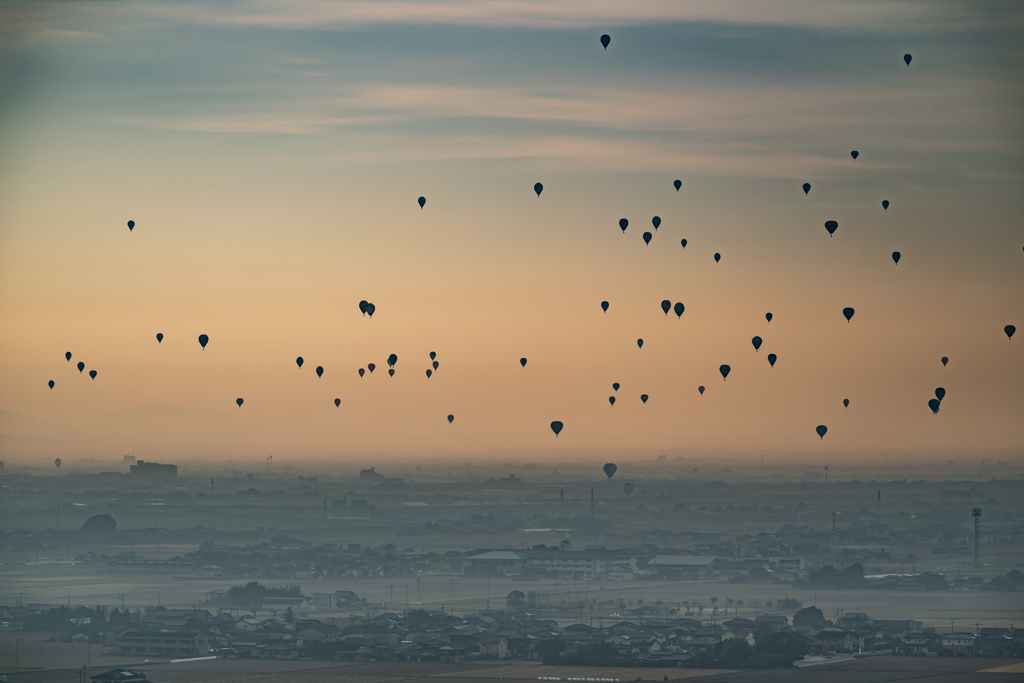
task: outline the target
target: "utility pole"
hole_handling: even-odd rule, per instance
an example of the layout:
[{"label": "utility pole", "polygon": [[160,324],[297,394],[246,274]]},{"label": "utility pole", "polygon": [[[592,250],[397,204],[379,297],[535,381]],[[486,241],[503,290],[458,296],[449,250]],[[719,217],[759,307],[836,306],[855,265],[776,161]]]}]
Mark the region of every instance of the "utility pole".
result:
[{"label": "utility pole", "polygon": [[975,569],[980,565],[980,518],[982,514],[982,507],[972,508],[972,515],[974,518],[974,557]]}]

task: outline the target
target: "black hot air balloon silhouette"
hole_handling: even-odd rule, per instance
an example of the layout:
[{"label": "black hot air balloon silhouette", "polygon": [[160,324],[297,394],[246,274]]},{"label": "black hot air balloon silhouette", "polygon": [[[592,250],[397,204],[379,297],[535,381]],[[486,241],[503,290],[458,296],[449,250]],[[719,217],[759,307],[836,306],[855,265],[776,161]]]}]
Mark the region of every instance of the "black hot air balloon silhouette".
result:
[{"label": "black hot air balloon silhouette", "polygon": [[362,377],[364,376],[365,372],[366,371],[362,368],[359,368],[358,371],[359,376]]},{"label": "black hot air balloon silhouette", "polygon": [[543,190],[543,185],[539,182],[534,185],[534,189],[537,196],[539,197],[541,194]]},{"label": "black hot air balloon silhouette", "polygon": [[678,194],[682,184],[681,180],[676,179],[673,184]]},{"label": "black hot air balloon silhouette", "polygon": [[912,59],[912,55],[908,53],[909,54],[905,54],[903,58],[906,65],[909,67],[910,64]]},{"label": "black hot air balloon silhouette", "polygon": [[607,301],[602,301],[601,303],[601,307],[604,312],[608,312],[607,311],[609,307],[609,302]]},{"label": "black hot air balloon silhouette", "polygon": [[854,160],[855,160],[858,158],[859,154],[859,152],[855,150],[853,151],[851,151],[851,155]]},{"label": "black hot air balloon silhouette", "polygon": [[716,263],[720,262],[721,257],[720,253],[715,253],[714,255],[714,259]]},{"label": "black hot air balloon silhouette", "polygon": [[613,463],[607,463],[602,467],[603,471],[609,480],[612,478],[617,471],[617,465]]},{"label": "black hot air balloon silhouette", "polygon": [[299,368],[301,368],[304,362],[304,361],[303,357],[299,356],[300,357],[297,357],[295,362]]},{"label": "black hot air balloon silhouette", "polygon": [[644,342],[642,338],[641,338],[637,340],[638,349],[639,348],[643,349],[642,348]]},{"label": "black hot air balloon silhouette", "polygon": [[856,311],[851,307],[847,307],[843,309],[843,314],[849,323]]},{"label": "black hot air balloon silhouette", "polygon": [[895,264],[899,265],[898,264],[901,257],[901,253],[898,251],[894,251],[891,256]]},{"label": "black hot air balloon silhouette", "polygon": [[771,323],[773,316],[774,315],[770,312],[765,313],[765,317],[768,323]]},{"label": "black hot air balloon silhouette", "polygon": [[702,385],[698,387],[698,391],[700,395],[704,395],[703,394],[706,388]]},{"label": "black hot air balloon silhouette", "polygon": [[837,221],[831,220],[824,224],[826,229],[830,235],[830,236],[834,234],[838,227]]},{"label": "black hot air balloon silhouette", "polygon": [[681,318],[681,316],[685,311],[685,306],[681,302],[677,302],[674,306],[674,312],[676,313],[677,317]]},{"label": "black hot air balloon silhouette", "polygon": [[652,219],[652,224],[656,231],[660,226],[661,222],[662,222],[660,217],[655,215]]},{"label": "black hot air balloon silhouette", "polygon": [[822,440],[827,431],[827,426],[823,425],[819,425],[814,429],[819,436]]},{"label": "black hot air balloon silhouette", "polygon": [[939,401],[943,400],[946,394],[946,390],[941,387],[937,387],[934,392],[935,396]]},{"label": "black hot air balloon silhouette", "polygon": [[164,336],[162,333],[157,333],[156,336],[156,338],[158,342],[158,344],[161,343]]},{"label": "black hot air balloon silhouette", "polygon": [[767,358],[769,363],[771,367],[774,367],[775,361],[776,363],[777,358],[776,354],[772,353],[773,354],[768,354]]},{"label": "black hot air balloon silhouette", "polygon": [[687,239],[683,238],[682,240],[681,238],[681,247],[685,249],[687,245]]},{"label": "black hot air balloon silhouette", "polygon": [[340,407],[341,400],[339,399],[341,398],[335,398],[334,401],[336,408]]},{"label": "black hot air balloon silhouette", "polygon": [[389,368],[388,371],[389,376],[392,377],[393,377],[395,373],[395,369],[393,368]]},{"label": "black hot air balloon silhouette", "polygon": [[55,384],[56,383],[52,380],[49,380],[48,383],[49,389],[51,390],[54,388]]},{"label": "black hot air balloon silhouette", "polygon": [[941,360],[943,366],[945,367],[947,364],[949,359],[947,358],[949,357],[942,357]]},{"label": "black hot air balloon silhouette", "polygon": [[719,369],[724,381],[726,379],[731,370],[730,365],[722,364]]},{"label": "black hot air balloon silhouette", "polygon": [[649,398],[647,394],[642,394],[641,397],[640,397],[643,404],[647,404],[646,403],[648,399]]},{"label": "black hot air balloon silhouette", "polygon": [[244,402],[244,399],[242,398],[236,398],[236,401],[235,401],[239,408],[240,407],[241,407]]},{"label": "black hot air balloon silhouette", "polygon": [[661,307],[665,315],[667,316],[668,312],[671,310],[672,304],[670,300],[663,300],[661,303]]},{"label": "black hot air balloon silhouette", "polygon": [[616,382],[612,384],[613,390],[617,392],[620,387],[620,383]]},{"label": "black hot air balloon silhouette", "polygon": [[431,369],[429,368],[427,369],[426,370],[426,377],[429,379],[432,375],[433,374]]},{"label": "black hot air balloon silhouette", "polygon": [[624,484],[623,489],[628,498],[631,496],[634,490],[634,485],[628,482]]},{"label": "black hot air balloon silhouette", "polygon": [[369,302],[366,306],[366,312],[369,316],[371,319],[375,311],[375,305]]},{"label": "black hot air balloon silhouette", "polygon": [[209,341],[209,337],[205,334],[200,334],[198,340],[203,350],[205,350],[205,347]]},{"label": "black hot air balloon silhouette", "polygon": [[95,379],[97,375],[97,371],[95,370],[90,370],[89,374],[90,378],[94,380]]},{"label": "black hot air balloon silhouette", "polygon": [[756,353],[762,345],[762,338],[758,336],[754,336],[751,341]]},{"label": "black hot air balloon silhouette", "polygon": [[84,369],[85,365],[84,362],[78,362],[77,364],[77,368],[81,374]]},{"label": "black hot air balloon silhouette", "polygon": [[644,232],[642,237],[645,242],[648,246],[653,236],[651,232]]},{"label": "black hot air balloon silhouette", "polygon": [[522,367],[525,367],[527,364],[527,358],[523,357],[519,361]]},{"label": "black hot air balloon silhouette", "polygon": [[608,399],[611,406],[614,406],[616,399],[616,397],[614,396],[610,396],[609,399]]},{"label": "black hot air balloon silhouette", "polygon": [[129,220],[127,224],[127,228],[128,227],[130,232],[132,231],[135,225],[135,223],[133,220]]},{"label": "black hot air balloon silhouette", "polygon": [[437,370],[439,366],[439,362],[435,360],[435,361],[432,362],[432,366],[435,371]]},{"label": "black hot air balloon silhouette", "polygon": [[605,51],[609,45],[611,41],[611,35],[605,34],[601,36],[600,41]]},{"label": "black hot air balloon silhouette", "polygon": [[454,415],[450,414],[447,417],[447,419],[450,425],[454,420]]},{"label": "black hot air balloon silhouette", "polygon": [[805,192],[805,196],[808,194],[811,188],[811,184],[805,182],[802,187],[803,191]]},{"label": "black hot air balloon silhouette", "polygon": [[843,401],[844,408],[848,408],[850,402],[848,398],[844,398]]},{"label": "black hot air balloon silhouette", "polygon": [[429,354],[430,359],[433,360],[436,358],[436,352],[432,351]]},{"label": "black hot air balloon silhouette", "polygon": [[367,367],[367,368],[371,374],[374,372],[375,368],[376,367],[374,363],[369,363]]},{"label": "black hot air balloon silhouette", "polygon": [[618,223],[620,228],[624,233],[628,227],[628,219],[624,218],[622,218],[621,218]]},{"label": "black hot air balloon silhouette", "polygon": [[1015,333],[1016,329],[1014,325],[1008,325],[1004,327],[1004,331],[1008,338],[1008,339],[1012,339],[1013,334]]},{"label": "black hot air balloon silhouette", "polygon": [[366,310],[368,305],[368,301],[364,300],[361,300],[358,305],[360,312],[364,315],[366,314]]},{"label": "black hot air balloon silhouette", "polygon": [[318,378],[323,376],[324,368],[321,366],[317,366],[316,371]]},{"label": "black hot air balloon silhouette", "polygon": [[398,358],[396,354],[392,353],[393,354],[390,354],[387,360],[389,367],[393,367],[396,365]]},{"label": "black hot air balloon silhouette", "polygon": [[61,468],[62,461],[59,457],[55,459],[54,463],[57,469]]},{"label": "black hot air balloon silhouette", "polygon": [[928,401],[928,407],[932,410],[933,414],[937,414],[939,411],[941,403],[938,399],[933,398]]},{"label": "black hot air balloon silhouette", "polygon": [[890,203],[888,200],[883,200],[882,202],[883,210],[886,210],[887,212],[887,209]]},{"label": "black hot air balloon silhouette", "polygon": [[421,209],[423,209],[425,205],[426,201],[426,197],[420,196],[417,201]]},{"label": "black hot air balloon silhouette", "polygon": [[563,428],[563,423],[560,421],[554,421],[550,423],[551,430],[555,433],[556,439]]},{"label": "black hot air balloon silhouette", "polygon": [[65,355],[67,362],[70,362],[71,356],[72,358],[72,354],[69,350]]}]

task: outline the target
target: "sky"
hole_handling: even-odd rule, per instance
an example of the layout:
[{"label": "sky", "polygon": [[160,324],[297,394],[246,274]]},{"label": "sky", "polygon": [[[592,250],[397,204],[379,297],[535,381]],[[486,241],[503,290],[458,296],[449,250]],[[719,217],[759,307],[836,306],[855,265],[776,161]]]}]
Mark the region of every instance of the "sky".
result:
[{"label": "sky", "polygon": [[[829,460],[911,457],[1024,457],[1024,331],[1008,340],[1003,326],[1024,327],[1024,9],[1012,2],[575,0],[195,2],[47,2],[0,2],[0,455],[10,463],[134,456],[164,461],[224,457],[386,462],[387,457],[649,458],[662,453]],[[926,405],[937,386],[947,389],[938,415]],[[663,299],[685,304],[683,316],[661,313]],[[373,318],[359,314],[360,299],[376,305]],[[393,378],[384,371],[391,352],[399,357]],[[427,379],[432,350],[440,368]]]}]

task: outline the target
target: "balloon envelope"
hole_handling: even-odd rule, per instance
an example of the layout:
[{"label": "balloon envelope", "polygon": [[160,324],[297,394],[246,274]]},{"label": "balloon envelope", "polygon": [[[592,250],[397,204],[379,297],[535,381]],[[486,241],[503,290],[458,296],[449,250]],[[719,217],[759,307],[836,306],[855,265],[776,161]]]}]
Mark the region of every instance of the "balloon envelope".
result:
[{"label": "balloon envelope", "polygon": [[366,313],[372,318],[373,315],[375,311],[375,307],[373,303],[368,303],[366,306]]},{"label": "balloon envelope", "polygon": [[770,323],[772,321],[773,315],[771,312],[767,312],[769,313],[766,313],[765,317],[768,323]]},{"label": "balloon envelope", "polygon": [[824,226],[829,233],[831,235],[835,232],[838,227],[837,221],[832,220],[825,222]]},{"label": "balloon envelope", "polygon": [[539,182],[534,185],[535,194],[536,193],[538,197],[540,196],[542,191],[543,191],[543,185]]},{"label": "balloon envelope", "polygon": [[928,401],[928,407],[932,410],[933,414],[938,414],[941,404],[939,400],[933,398]]},{"label": "balloon envelope", "polygon": [[628,219],[622,217],[619,221],[619,227],[624,233],[628,226]]},{"label": "balloon envelope", "polygon": [[843,316],[847,319],[848,323],[852,318],[855,312],[852,307],[847,307],[843,309]]},{"label": "balloon envelope", "polygon": [[898,264],[901,257],[901,253],[898,251],[894,251],[891,256],[895,264],[899,265]]},{"label": "balloon envelope", "polygon": [[844,398],[843,401],[844,408],[848,408],[850,402],[848,398]]},{"label": "balloon envelope", "polygon": [[48,386],[52,391],[53,387],[54,389],[55,383],[53,380],[49,380],[48,382]]},{"label": "balloon envelope", "polygon": [[949,357],[942,357],[941,360],[943,366],[945,367],[947,364],[949,359],[947,358]]},{"label": "balloon envelope", "polygon": [[888,200],[883,200],[882,202],[883,210],[887,210],[888,207],[890,203]]},{"label": "balloon envelope", "polygon": [[699,386],[698,389],[699,394],[702,395],[704,394],[705,388],[704,386]]},{"label": "balloon envelope", "polygon": [[1004,331],[1008,338],[1011,339],[1016,330],[1015,325],[1008,325],[1004,327]]},{"label": "balloon envelope", "polygon": [[159,344],[160,343],[161,343],[164,336],[162,333],[157,333],[156,338]]},{"label": "balloon envelope", "polygon": [[681,180],[676,179],[673,184],[678,193],[679,189],[680,190],[682,184]]},{"label": "balloon envelope", "polygon": [[337,409],[339,407],[341,402],[340,398],[335,398],[334,401],[334,403]]},{"label": "balloon envelope", "polygon": [[432,371],[429,367],[426,371],[426,375],[428,379],[433,375]]},{"label": "balloon envelope", "polygon": [[317,373],[318,377],[322,377],[324,370],[322,366],[317,366],[316,371],[316,375]]},{"label": "balloon envelope", "polygon": [[674,312],[676,313],[677,317],[681,317],[685,310],[685,306],[681,302],[677,302],[674,306]]},{"label": "balloon envelope", "polygon": [[84,370],[85,365],[84,362],[78,362],[77,365],[77,369],[78,369],[80,373]]},{"label": "balloon envelope", "polygon": [[612,384],[612,386],[614,391],[618,391],[619,387],[620,389],[620,384],[617,382],[616,382]]},{"label": "balloon envelope", "polygon": [[359,368],[358,371],[359,376],[362,377],[364,376],[365,372],[366,371],[362,368]]},{"label": "balloon envelope", "polygon": [[724,364],[720,366],[720,372],[724,380],[726,379],[731,370],[730,366]]},{"label": "balloon envelope", "polygon": [[393,354],[390,354],[387,360],[388,365],[391,367],[395,366],[397,362],[398,358],[396,354],[392,353]]},{"label": "balloon envelope", "polygon": [[912,55],[908,53],[909,54],[905,54],[903,58],[907,67],[911,63],[912,57]]},{"label": "balloon envelope", "polygon": [[660,217],[655,215],[652,219],[653,228],[654,227],[656,231],[660,226],[661,222],[662,222]]},{"label": "balloon envelope", "polygon": [[946,389],[939,387],[935,389],[935,396],[939,401],[943,400],[946,394]]},{"label": "balloon envelope", "polygon": [[671,300],[663,300],[661,303],[661,307],[663,311],[666,316],[672,306]]},{"label": "balloon envelope", "polygon": [[425,197],[422,196],[417,199],[419,205],[421,209],[424,208],[426,201]]},{"label": "balloon envelope", "polygon": [[777,359],[777,355],[773,353],[772,354],[768,354],[767,358],[769,363],[771,367],[774,367],[774,365]]},{"label": "balloon envelope", "polygon": [[617,471],[617,465],[613,463],[607,463],[602,467],[603,471],[610,480]]},{"label": "balloon envelope", "polygon": [[93,381],[97,375],[97,371],[95,370],[90,370],[89,375]]},{"label": "balloon envelope", "polygon": [[454,420],[454,415],[450,414],[447,417],[448,422],[451,424]]},{"label": "balloon envelope", "polygon": [[560,421],[554,421],[550,423],[550,427],[554,433],[557,438],[560,432],[563,428],[563,423]]},{"label": "balloon envelope", "polygon": [[851,155],[854,160],[855,160],[858,158],[859,154],[859,152],[855,150],[851,152]]},{"label": "balloon envelope", "polygon": [[361,300],[358,305],[360,312],[364,314],[365,316],[367,305],[368,307],[368,302],[365,300]]},{"label": "balloon envelope", "polygon": [[721,257],[720,253],[715,253],[714,255],[714,259],[716,263],[720,261]]},{"label": "balloon envelope", "polygon": [[522,367],[525,367],[527,364],[527,358],[523,357],[519,361]]},{"label": "balloon envelope", "polygon": [[640,339],[638,339],[637,342],[638,348],[642,348],[644,342],[642,338]]},{"label": "balloon envelope", "polygon": [[66,352],[65,356],[67,361],[69,362],[72,356],[72,354],[69,350],[69,352]]},{"label": "balloon envelope", "polygon": [[130,232],[131,232],[135,225],[135,223],[133,220],[129,220],[127,224],[128,227]]},{"label": "balloon envelope", "polygon": [[395,373],[395,372],[394,368],[389,368],[388,372],[389,376],[393,377]]},{"label": "balloon envelope", "polygon": [[648,399],[649,398],[647,394],[642,394],[640,398],[641,398],[642,403],[646,404],[646,403]]},{"label": "balloon envelope", "polygon": [[59,469],[62,463],[62,461],[60,457],[56,458],[54,462],[56,467]]},{"label": "balloon envelope", "polygon": [[627,497],[631,496],[634,490],[634,485],[628,482],[624,484],[623,489]]},{"label": "balloon envelope", "polygon": [[602,301],[601,303],[601,307],[604,312],[608,311],[609,306],[609,302],[607,301]]},{"label": "balloon envelope", "polygon": [[600,41],[605,50],[606,50],[610,43],[611,37],[607,34],[601,35]]},{"label": "balloon envelope", "polygon": [[811,188],[811,184],[809,183],[804,183],[802,187],[803,191],[805,192],[805,196],[808,194]]},{"label": "balloon envelope", "polygon": [[374,363],[369,363],[367,367],[367,368],[371,374],[372,374],[376,367]]},{"label": "balloon envelope", "polygon": [[824,425],[818,425],[815,430],[818,435],[822,440],[827,431],[827,427]]},{"label": "balloon envelope", "polygon": [[609,400],[610,405],[614,406],[616,399],[616,397],[614,396],[610,396],[608,400]]},{"label": "balloon envelope", "polygon": [[651,232],[644,232],[642,238],[648,246],[653,236]]},{"label": "balloon envelope", "polygon": [[439,362],[435,360],[434,362],[433,360],[432,366],[435,371],[437,370],[439,366]]},{"label": "balloon envelope", "polygon": [[682,240],[681,238],[681,245],[685,250],[685,248],[687,245],[687,239],[683,238]]},{"label": "balloon envelope", "polygon": [[757,352],[762,344],[762,338],[758,336],[754,336],[752,339],[752,344]]},{"label": "balloon envelope", "polygon": [[304,362],[304,358],[300,356],[296,358],[296,363],[299,368],[301,368]]},{"label": "balloon envelope", "polygon": [[429,354],[430,359],[433,360],[436,358],[436,352],[432,351]]},{"label": "balloon envelope", "polygon": [[236,404],[240,407],[241,407],[244,401],[243,398],[236,398]]},{"label": "balloon envelope", "polygon": [[209,340],[208,336],[205,334],[201,334],[198,338],[198,340],[202,348],[204,349],[207,344]]}]

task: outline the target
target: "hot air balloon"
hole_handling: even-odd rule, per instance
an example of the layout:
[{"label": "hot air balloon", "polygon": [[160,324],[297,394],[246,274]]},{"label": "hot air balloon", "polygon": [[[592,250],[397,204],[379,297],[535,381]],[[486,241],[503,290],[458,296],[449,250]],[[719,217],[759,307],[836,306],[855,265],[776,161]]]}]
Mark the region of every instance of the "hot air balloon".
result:
[{"label": "hot air balloon", "polygon": [[843,309],[843,314],[849,323],[855,312],[852,307],[847,307]]},{"label": "hot air balloon", "polygon": [[724,381],[726,379],[731,370],[730,365],[722,364],[719,369]]},{"label": "hot air balloon", "polygon": [[850,402],[848,398],[844,398],[843,401],[844,408],[848,408]]},{"label": "hot air balloon", "polygon": [[805,192],[805,196],[808,194],[811,188],[811,184],[805,182],[802,187],[803,191]]},{"label": "hot air balloon", "polygon": [[932,410],[933,414],[937,414],[939,411],[941,403],[938,399],[933,398],[928,401],[928,407]]},{"label": "hot air balloon", "polygon": [[942,357],[941,360],[943,366],[945,367],[947,364],[949,359],[947,358],[949,357]]},{"label": "hot air balloon", "polygon": [[644,232],[642,236],[645,242],[648,246],[653,236],[651,232]]},{"label": "hot air balloon", "polygon": [[364,376],[365,372],[366,371],[362,368],[359,368],[358,371],[359,376],[362,377]]},{"label": "hot air balloon", "polygon": [[236,398],[236,401],[235,401],[239,408],[240,407],[241,407],[244,401],[243,398]]},{"label": "hot air balloon", "polygon": [[906,65],[909,67],[910,64],[912,59],[912,55],[908,53],[909,54],[905,54],[903,58]]},{"label": "hot air balloon", "polygon": [[372,374],[376,367],[374,363],[369,363],[367,367],[367,368],[371,374]]},{"label": "hot air balloon", "polygon": [[637,342],[638,348],[642,348],[644,342],[642,338],[640,339],[638,339]]},{"label": "hot air balloon", "polygon": [[946,390],[941,387],[937,387],[934,392],[935,396],[939,401],[943,400],[946,394]]},{"label": "hot air balloon", "polygon": [[318,377],[322,377],[324,370],[322,366],[317,366],[316,371],[316,373]]},{"label": "hot air balloon", "polygon": [[720,253],[715,253],[714,255],[714,259],[716,263],[720,262],[721,257]]},{"label": "hot air balloon", "polygon": [[851,152],[851,155],[854,160],[855,160],[858,158],[859,154],[859,152],[855,150]]},{"label": "hot air balloon", "polygon": [[668,312],[671,310],[672,304],[670,300],[663,300],[661,303],[661,307],[665,315],[667,316]]},{"label": "hot air balloon", "polygon": [[818,435],[822,440],[827,431],[827,426],[823,425],[818,425],[815,430]]},{"label": "hot air balloon", "polygon": [[660,217],[655,215],[652,219],[652,224],[655,230],[657,230],[660,226],[661,222],[662,222]]},{"label": "hot air balloon", "polygon": [[699,386],[698,389],[699,394],[702,395],[704,394],[705,388],[704,386]]},{"label": "hot air balloon", "polygon": [[389,367],[393,367],[396,365],[398,358],[396,354],[392,353],[393,354],[390,354],[387,360]]},{"label": "hot air balloon", "polygon": [[613,390],[617,392],[620,387],[620,383],[616,382],[612,384]]},{"label": "hot air balloon", "polygon": [[454,420],[454,415],[450,414],[447,417],[447,419],[450,425]]},{"label": "hot air balloon", "polygon": [[679,319],[681,316],[685,311],[685,306],[681,302],[677,302],[674,306],[674,311]]},{"label": "hot air balloon", "polygon": [[560,432],[563,428],[563,423],[560,421],[553,421],[550,425],[551,430],[552,430],[557,438]]},{"label": "hot air balloon", "polygon": [[433,374],[431,369],[429,368],[427,369],[426,370],[426,377],[429,379],[432,375]]},{"label": "hot air balloon", "polygon": [[609,480],[612,478],[617,471],[617,466],[613,463],[607,463],[602,467],[603,471],[606,475]]},{"label": "hot air balloon", "polygon": [[606,51],[610,43],[611,39],[610,35],[605,34],[601,36],[600,41]]},{"label": "hot air balloon", "polygon": [[882,202],[883,210],[887,210],[888,207],[890,203],[888,200],[883,200]]},{"label": "hot air balloon", "polygon": [[772,354],[768,354],[767,358],[769,363],[771,367],[774,367],[774,365],[777,359],[777,355],[773,353]]},{"label": "hot air balloon", "polygon": [[135,223],[132,219],[127,222],[127,228],[128,226],[130,232],[132,231],[135,225]]},{"label": "hot air balloon", "polygon": [[824,224],[826,229],[830,235],[830,236],[834,234],[838,227],[837,221],[831,220]]},{"label": "hot air balloon", "polygon": [[366,306],[366,312],[369,316],[371,319],[375,311],[375,307],[373,303],[368,303]]},{"label": "hot air balloon", "polygon": [[611,406],[614,406],[616,399],[616,397],[614,396],[610,396],[609,399],[608,399]]},{"label": "hot air balloon", "polygon": [[341,398],[335,398],[334,401],[336,408],[340,407],[341,400],[339,399]]},{"label": "hot air balloon", "polygon": [[62,461],[59,457],[55,459],[54,463],[57,469],[61,468]]},{"label": "hot air balloon", "polygon": [[607,311],[609,307],[609,302],[607,301],[602,301],[601,303],[601,307],[604,312],[608,312]]},{"label": "hot air balloon", "polygon": [[157,333],[156,338],[158,342],[158,344],[161,343],[164,336],[162,333]]},{"label": "hot air balloon", "polygon": [[392,377],[393,377],[395,373],[395,369],[393,368],[389,368],[388,371],[389,376]]},{"label": "hot air balloon", "polygon": [[758,336],[754,336],[752,339],[752,344],[754,347],[756,353],[762,345],[762,338]]},{"label": "hot air balloon", "polygon": [[622,217],[619,221],[619,226],[623,233],[624,232],[625,232],[628,226],[628,219]]},{"label": "hot air balloon", "polygon": [[898,264],[901,257],[901,253],[898,251],[894,251],[891,256],[895,264],[899,265]]},{"label": "hot air balloon", "polygon": [[80,373],[84,370],[85,365],[84,362],[77,362],[77,367]]},{"label": "hot air balloon", "polygon": [[65,355],[67,362],[70,362],[71,356],[72,358],[72,354],[69,350]]},{"label": "hot air balloon", "polygon": [[543,185],[539,182],[534,185],[535,194],[536,193],[538,197],[540,196],[543,190]]},{"label": "hot air balloon", "polygon": [[300,356],[296,358],[296,363],[299,368],[301,368],[304,362],[304,358]]},{"label": "hot air balloon", "polygon": [[420,207],[422,209],[424,208],[426,201],[425,197],[421,196],[417,200]]},{"label": "hot air balloon", "polygon": [[682,184],[681,180],[676,179],[673,184],[678,194]]},{"label": "hot air balloon", "polygon": [[634,490],[634,485],[628,482],[624,484],[623,489],[628,498],[631,496]]},{"label": "hot air balloon", "polygon": [[358,305],[360,311],[364,316],[366,313],[366,309],[369,303],[365,300],[361,300]]},{"label": "hot air balloon", "polygon": [[642,394],[641,397],[640,397],[643,404],[647,404],[646,403],[648,399],[649,398],[647,394]]},{"label": "hot air balloon", "polygon": [[433,360],[432,367],[436,372],[439,366],[439,362],[435,360],[434,362]]},{"label": "hot air balloon", "polygon": [[49,389],[51,390],[54,388],[55,384],[56,383],[52,380],[49,380],[48,383]]},{"label": "hot air balloon", "polygon": [[209,341],[209,337],[205,334],[200,334],[198,340],[203,350],[205,350],[205,347]]},{"label": "hot air balloon", "polygon": [[90,378],[94,380],[97,375],[97,371],[95,370],[90,370],[89,374]]},{"label": "hot air balloon", "polygon": [[1008,338],[1008,339],[1012,339],[1013,334],[1015,333],[1016,329],[1014,325],[1008,325],[1004,327],[1004,331]]},{"label": "hot air balloon", "polygon": [[524,369],[527,364],[527,358],[523,357],[524,358],[521,358],[519,362]]},{"label": "hot air balloon", "polygon": [[768,323],[771,323],[773,316],[772,312],[767,312],[769,313],[766,313],[765,317]]},{"label": "hot air balloon", "polygon": [[436,358],[436,352],[432,351],[429,354],[430,359],[433,360]]},{"label": "hot air balloon", "polygon": [[683,238],[682,240],[681,238],[681,245],[684,250],[687,245],[687,239]]}]

